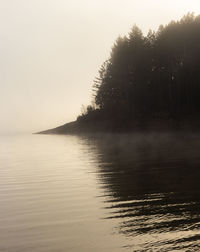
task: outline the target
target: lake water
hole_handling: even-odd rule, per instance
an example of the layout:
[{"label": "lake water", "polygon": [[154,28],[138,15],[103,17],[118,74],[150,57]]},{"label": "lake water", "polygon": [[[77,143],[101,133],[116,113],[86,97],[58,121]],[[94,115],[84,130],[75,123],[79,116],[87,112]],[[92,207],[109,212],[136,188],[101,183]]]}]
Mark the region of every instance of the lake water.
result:
[{"label": "lake water", "polygon": [[53,252],[58,251],[83,252],[160,251],[200,251],[200,136],[193,134],[188,135],[180,134],[176,135],[158,134],[144,135],[132,135],[70,136],[42,135],[7,135],[1,136],[0,147],[0,251],[13,252]]}]

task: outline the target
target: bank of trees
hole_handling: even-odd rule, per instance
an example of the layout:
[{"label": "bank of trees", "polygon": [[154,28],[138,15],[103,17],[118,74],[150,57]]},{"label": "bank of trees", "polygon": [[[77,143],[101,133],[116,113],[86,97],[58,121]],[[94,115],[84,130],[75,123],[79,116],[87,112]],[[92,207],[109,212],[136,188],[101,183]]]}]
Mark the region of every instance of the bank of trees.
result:
[{"label": "bank of trees", "polygon": [[144,121],[154,118],[170,118],[177,119],[193,115],[197,116],[200,112],[200,16],[195,17],[193,14],[188,14],[179,21],[173,21],[164,27],[160,26],[157,32],[150,31],[145,37],[137,26],[134,26],[128,35],[124,37],[119,37],[112,48],[110,58],[104,62],[99,71],[99,75],[94,82],[94,92],[95,108],[88,107],[88,111],[79,120],[87,117],[108,119],[112,121],[121,122],[140,120]]}]

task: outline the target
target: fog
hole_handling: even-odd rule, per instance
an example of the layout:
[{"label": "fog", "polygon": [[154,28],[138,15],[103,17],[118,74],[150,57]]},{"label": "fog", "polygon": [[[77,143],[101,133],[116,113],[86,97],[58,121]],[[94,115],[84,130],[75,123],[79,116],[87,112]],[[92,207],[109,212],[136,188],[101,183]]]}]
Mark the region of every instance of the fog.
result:
[{"label": "fog", "polygon": [[198,13],[200,5],[199,1],[177,0],[160,1],[156,0],[127,0],[123,1],[109,0],[83,0],[56,0],[9,0],[0,2],[0,55],[0,83],[1,87],[0,98],[0,131],[27,131],[31,132],[50,128],[74,120],[80,112],[81,104],[88,105],[92,98],[92,84],[100,66],[109,56],[110,49],[116,38],[120,35],[124,35],[128,33],[133,24],[137,24],[145,34],[150,28],[156,30],[160,24],[165,24],[171,21],[179,19],[188,12]]}]

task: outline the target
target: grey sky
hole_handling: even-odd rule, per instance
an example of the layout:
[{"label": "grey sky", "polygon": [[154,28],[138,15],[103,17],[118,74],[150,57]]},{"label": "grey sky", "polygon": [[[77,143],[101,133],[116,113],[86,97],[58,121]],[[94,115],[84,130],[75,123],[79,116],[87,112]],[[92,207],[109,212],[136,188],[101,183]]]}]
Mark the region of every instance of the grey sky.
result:
[{"label": "grey sky", "polygon": [[0,0],[0,125],[0,131],[37,131],[57,126],[75,119],[80,112],[82,104],[86,105],[90,103],[92,93],[91,89],[93,81],[101,64],[108,58],[111,47],[118,35],[124,35],[128,33],[133,24],[137,24],[145,33],[150,29],[157,29],[160,24],[166,24],[172,19],[177,20],[189,11],[198,14],[200,9],[200,1],[194,0],[123,0]]}]

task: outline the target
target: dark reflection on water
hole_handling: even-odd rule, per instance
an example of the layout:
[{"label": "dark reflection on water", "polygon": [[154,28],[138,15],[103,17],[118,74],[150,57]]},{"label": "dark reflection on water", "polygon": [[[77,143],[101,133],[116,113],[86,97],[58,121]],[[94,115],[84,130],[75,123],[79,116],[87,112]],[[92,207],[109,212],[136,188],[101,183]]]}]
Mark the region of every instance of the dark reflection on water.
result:
[{"label": "dark reflection on water", "polygon": [[92,148],[96,149],[98,159],[99,167],[97,174],[99,182],[104,191],[105,207],[107,211],[106,221],[112,221],[109,219],[119,219],[118,231],[134,241],[131,247],[135,251],[149,251],[170,251],[174,250],[185,251],[199,251],[200,247],[199,243],[200,237],[200,136],[196,135],[173,134],[169,135],[165,134],[151,134],[153,135],[111,136],[90,138],[89,142]]}]

